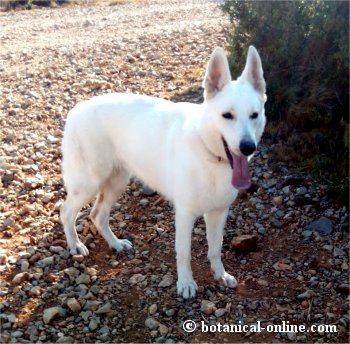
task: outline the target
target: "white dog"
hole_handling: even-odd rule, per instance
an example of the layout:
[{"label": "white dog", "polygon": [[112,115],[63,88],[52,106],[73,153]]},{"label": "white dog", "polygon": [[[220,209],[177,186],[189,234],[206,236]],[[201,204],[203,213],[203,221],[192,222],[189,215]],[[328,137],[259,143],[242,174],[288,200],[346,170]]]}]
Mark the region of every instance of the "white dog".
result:
[{"label": "white dog", "polygon": [[111,248],[117,250],[129,249],[133,246],[128,240],[116,238],[109,226],[110,209],[122,193],[132,175],[139,178],[150,187],[161,193],[175,205],[177,273],[178,271],[177,292],[184,298],[195,297],[197,286],[192,276],[191,263],[191,234],[195,219],[204,214],[209,249],[208,256],[215,279],[220,280],[227,286],[233,288],[237,285],[236,279],[225,271],[221,258],[223,231],[228,211],[239,190],[248,188],[251,184],[248,161],[255,150],[265,127],[265,82],[260,58],[255,48],[250,46],[245,68],[242,74],[236,81],[232,81],[227,60],[222,48],[216,48],[210,59],[203,84],[205,100],[202,104],[176,103],[152,97],[128,94],[106,94],[78,104],[69,114],[66,124],[63,142],[63,175],[68,196],[60,211],[70,253],[88,255],[88,248],[79,240],[75,227],[75,220],[80,209],[97,194],[97,198],[90,217]]}]

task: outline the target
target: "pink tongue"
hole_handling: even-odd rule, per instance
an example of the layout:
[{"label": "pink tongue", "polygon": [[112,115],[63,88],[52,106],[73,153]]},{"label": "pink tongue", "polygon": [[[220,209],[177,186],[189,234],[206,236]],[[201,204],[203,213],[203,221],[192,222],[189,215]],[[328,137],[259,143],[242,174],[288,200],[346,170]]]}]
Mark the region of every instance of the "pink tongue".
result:
[{"label": "pink tongue", "polygon": [[231,152],[233,159],[233,173],[231,182],[233,186],[234,187],[239,190],[246,189],[248,189],[251,185],[251,179],[248,166],[248,158],[245,156],[238,156]]}]

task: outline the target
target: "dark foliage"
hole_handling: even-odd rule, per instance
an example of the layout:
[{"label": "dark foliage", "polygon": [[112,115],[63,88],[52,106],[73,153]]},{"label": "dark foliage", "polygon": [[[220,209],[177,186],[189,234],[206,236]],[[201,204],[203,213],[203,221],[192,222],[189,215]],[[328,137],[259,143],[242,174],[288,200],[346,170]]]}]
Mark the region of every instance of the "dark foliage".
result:
[{"label": "dark foliage", "polygon": [[244,64],[248,45],[255,45],[262,58],[267,87],[268,100],[266,108],[269,121],[268,132],[274,141],[279,143],[276,147],[276,156],[285,161],[312,168],[319,177],[333,188],[338,184],[339,197],[348,200],[349,104],[349,1],[247,1],[231,0],[225,2],[221,9],[229,15],[232,25],[232,33],[230,39],[230,64],[234,75],[237,76]]},{"label": "dark foliage", "polygon": [[34,7],[49,7],[55,5],[62,5],[72,3],[76,1],[68,0],[3,0],[1,1],[0,2],[0,9],[8,11],[9,10],[19,8],[26,9],[30,9]]}]

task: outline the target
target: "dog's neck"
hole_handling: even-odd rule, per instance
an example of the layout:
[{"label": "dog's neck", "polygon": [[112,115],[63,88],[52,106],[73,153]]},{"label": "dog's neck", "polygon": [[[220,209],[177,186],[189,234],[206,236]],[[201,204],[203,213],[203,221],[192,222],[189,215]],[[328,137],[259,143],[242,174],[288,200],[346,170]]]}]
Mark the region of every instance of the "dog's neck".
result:
[{"label": "dog's neck", "polygon": [[203,146],[207,152],[210,157],[210,159],[209,159],[211,162],[218,163],[222,162],[229,163],[229,162],[226,158],[216,154],[212,151],[210,149],[206,144],[202,137],[200,136],[201,141]]},{"label": "dog's neck", "polygon": [[204,127],[203,123],[199,123],[198,129],[198,133],[200,138],[201,144],[207,153],[209,157],[209,161],[210,161],[214,163],[230,163],[225,155],[224,146],[223,148],[222,140],[221,136],[219,136],[213,140],[213,138],[215,134],[211,132],[209,128],[205,126]]}]

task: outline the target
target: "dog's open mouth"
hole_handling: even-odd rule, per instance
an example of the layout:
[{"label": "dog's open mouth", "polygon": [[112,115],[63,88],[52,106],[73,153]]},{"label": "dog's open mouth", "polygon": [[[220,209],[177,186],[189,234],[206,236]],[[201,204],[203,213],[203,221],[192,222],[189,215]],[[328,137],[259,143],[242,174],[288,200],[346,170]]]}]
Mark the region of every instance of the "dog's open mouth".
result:
[{"label": "dog's open mouth", "polygon": [[241,190],[248,189],[251,185],[251,178],[249,170],[248,161],[248,157],[243,155],[238,156],[230,150],[226,141],[222,136],[222,138],[224,147],[227,158],[233,170],[233,173],[231,181],[232,184],[236,189]]}]

